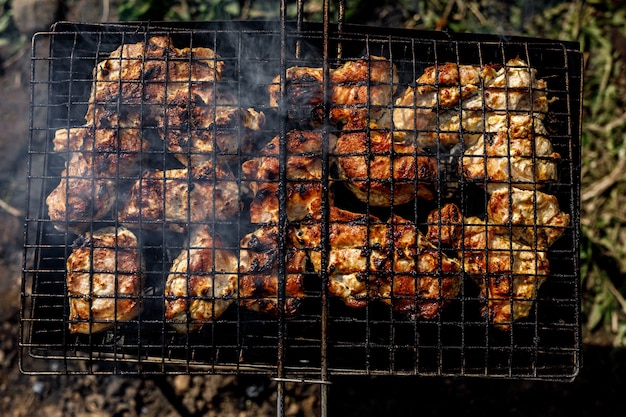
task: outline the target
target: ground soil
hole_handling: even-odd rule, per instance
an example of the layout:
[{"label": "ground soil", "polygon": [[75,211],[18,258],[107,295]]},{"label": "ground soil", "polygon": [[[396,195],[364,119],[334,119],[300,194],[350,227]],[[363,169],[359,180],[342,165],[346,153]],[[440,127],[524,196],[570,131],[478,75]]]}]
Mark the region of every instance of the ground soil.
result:
[{"label": "ground soil", "polygon": [[[149,377],[79,375],[69,376],[23,375],[18,365],[19,305],[19,284],[21,279],[23,211],[26,181],[26,158],[28,142],[29,84],[29,51],[27,41],[22,50],[10,56],[2,56],[0,79],[0,199],[7,205],[0,208],[0,405],[0,416],[25,416],[128,417],[142,415],[160,417],[214,416],[235,417],[276,415],[276,383],[266,376],[175,376]],[[625,416],[626,412],[622,396],[626,388],[626,352],[606,346],[606,339],[596,335],[585,340],[582,374],[570,383],[471,379],[400,377],[332,377],[328,405],[331,416],[449,415],[460,413],[464,415],[557,416]],[[319,415],[320,391],[317,385],[290,383],[286,386],[284,415],[306,417]],[[79,16],[93,10],[77,8],[67,12]]]}]

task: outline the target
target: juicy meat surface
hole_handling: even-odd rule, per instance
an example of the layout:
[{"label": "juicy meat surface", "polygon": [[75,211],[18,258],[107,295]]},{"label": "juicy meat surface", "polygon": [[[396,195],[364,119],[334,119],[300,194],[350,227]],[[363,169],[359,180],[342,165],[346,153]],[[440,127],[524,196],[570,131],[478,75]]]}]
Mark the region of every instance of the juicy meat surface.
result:
[{"label": "juicy meat surface", "polygon": [[108,215],[116,200],[119,182],[123,182],[123,177],[137,175],[149,144],[137,129],[96,129],[90,126],[57,130],[53,142],[55,151],[66,160],[66,169],[62,171],[59,184],[46,198],[48,214],[56,229],[78,234],[87,229],[93,221],[97,221]]},{"label": "juicy meat surface", "polygon": [[[329,88],[330,120],[334,123],[344,122],[355,109],[359,109],[363,117],[374,116],[385,107],[389,106],[397,87],[398,77],[396,69],[385,57],[370,56],[365,58],[352,61],[347,61],[337,68],[329,70]],[[285,80],[284,105],[288,110],[287,117],[295,122],[304,121],[308,124],[316,125],[322,122],[321,107],[324,99],[323,68],[297,67],[291,67],[286,69]],[[268,89],[270,96],[270,107],[278,107],[281,98],[280,81],[280,76],[276,76]]]},{"label": "juicy meat surface", "polygon": [[506,236],[510,233],[513,240],[539,250],[547,250],[563,233],[570,220],[570,215],[561,211],[556,197],[539,191],[526,190],[514,188],[509,189],[504,188],[495,191],[491,194],[487,206],[487,214],[490,224],[495,225],[495,233]]},{"label": "juicy meat surface", "polygon": [[136,181],[131,188],[128,199],[118,214],[119,221],[128,224],[139,225],[146,229],[160,229],[164,221],[171,230],[183,231],[189,223],[217,220],[227,220],[236,216],[239,211],[239,191],[237,183],[228,167],[220,163],[214,168],[212,162],[206,162],[196,167],[163,171],[159,170],[150,170],[145,172],[141,180]]},{"label": "juicy meat surface", "polygon": [[180,97],[179,94],[210,104],[214,101],[216,81],[220,79],[224,64],[212,49],[200,47],[186,48],[176,48],[167,36],[154,36],[143,42],[122,45],[112,52],[107,58],[96,65],[89,106],[86,116],[87,123],[96,126],[119,126],[140,122],[145,125],[162,116],[170,97]]},{"label": "juicy meat surface", "polygon": [[91,224],[106,217],[110,212],[115,203],[117,186],[116,182],[109,179],[95,178],[91,177],[92,171],[87,163],[80,154],[75,154],[68,163],[68,168],[62,171],[60,181],[56,188],[45,198],[49,217],[56,230],[79,234],[88,229]]},{"label": "juicy meat surface", "polygon": [[237,298],[237,280],[238,260],[236,255],[233,251],[224,249],[224,245],[219,237],[211,231],[209,227],[205,225],[193,227],[190,233],[189,247],[184,248],[173,262],[166,281],[164,294],[165,298],[165,320],[180,333],[187,333],[199,330],[204,324],[217,320]]},{"label": "juicy meat surface", "polygon": [[167,151],[173,154],[176,159],[186,166],[196,166],[211,159],[217,154],[220,158],[236,163],[239,152],[245,155],[252,153],[255,140],[254,132],[262,129],[265,125],[265,114],[252,108],[245,109],[238,106],[236,99],[232,94],[218,92],[214,103],[206,104],[198,97],[190,99],[189,94],[184,91],[179,91],[173,96],[168,98],[167,106],[163,116],[157,119],[158,128],[164,138]]},{"label": "juicy meat surface", "polygon": [[[326,252],[329,293],[339,298],[349,307],[360,308],[373,300],[380,300],[392,306],[394,310],[409,315],[430,319],[436,316],[440,310],[449,300],[458,295],[461,286],[460,263],[442,253],[419,232],[414,224],[394,215],[388,222],[383,222],[375,217],[354,213],[331,206],[329,222],[329,246]],[[307,249],[314,271],[319,274],[322,270],[322,253],[325,249],[321,246],[321,224],[302,224],[297,228],[296,237],[300,246]]]},{"label": "juicy meat surface", "polygon": [[385,302],[392,305],[395,311],[399,311],[412,317],[420,317],[426,319],[436,318],[446,305],[459,295],[462,286],[461,265],[458,260],[449,257],[430,241],[416,228],[414,223],[408,221],[398,216],[392,216],[387,225],[388,233],[392,233],[389,252],[392,259],[389,276],[383,282],[380,289],[380,295]]},{"label": "juicy meat surface", "polygon": [[513,322],[529,316],[536,301],[539,287],[545,282],[549,273],[549,262],[546,252],[510,240],[508,236],[497,234],[498,229],[491,227],[480,219],[473,217],[465,219],[464,234],[459,250],[459,256],[462,260],[465,271],[479,287],[481,296],[486,301],[482,308],[482,313],[492,323],[501,329],[509,330]]},{"label": "juicy meat surface", "polygon": [[[286,216],[289,221],[296,221],[321,217],[322,187],[322,144],[323,136],[321,132],[291,130],[287,133],[286,138]],[[279,219],[279,167],[280,139],[277,135],[265,147],[259,151],[259,156],[244,162],[242,166],[243,177],[248,181],[248,186],[255,196],[250,205],[250,217],[253,224],[277,223]]]},{"label": "juicy meat surface", "polygon": [[460,142],[461,132],[465,145],[470,146],[486,133],[495,133],[508,129],[505,115],[510,114],[532,114],[533,118],[540,121],[545,117],[549,102],[546,91],[547,85],[545,81],[537,78],[536,70],[518,57],[508,61],[504,67],[498,69],[490,64],[483,67],[450,63],[429,67],[417,81],[415,87],[410,87],[396,99],[393,114],[393,123],[398,135],[405,135],[414,138],[423,148],[432,148],[440,146],[449,147]]},{"label": "juicy meat surface", "polygon": [[[302,250],[297,249],[293,244],[288,244],[285,257],[285,279],[279,279],[279,259],[281,255],[278,242],[279,236],[278,226],[262,226],[242,238],[240,242],[240,267],[239,300],[240,305],[250,310],[275,316],[279,315],[281,311],[279,296],[281,288],[284,288],[283,313],[288,317],[297,314],[302,300],[305,296],[303,283],[306,266],[306,253]],[[287,228],[287,242],[293,241],[293,229]]]},{"label": "juicy meat surface", "polygon": [[431,200],[435,197],[433,189],[438,177],[438,168],[437,159],[430,155],[425,154],[423,150],[416,146],[415,142],[396,137],[392,131],[381,126],[372,121],[368,123],[355,112],[343,128],[332,151],[338,168],[339,177],[358,199],[373,206],[384,206],[405,204],[417,197],[426,200]]},{"label": "juicy meat surface", "polygon": [[[385,248],[380,240],[385,238],[373,228],[384,228],[383,223],[375,217],[352,212],[331,206],[329,218],[329,245],[326,251],[328,282],[328,290],[330,294],[341,299],[348,307],[359,308],[364,307],[369,301],[377,296],[379,283],[385,270],[384,266],[387,254],[371,248]],[[322,274],[322,253],[325,249],[322,245],[322,225],[318,222],[304,222],[296,228],[295,236],[298,247],[306,250],[314,270],[318,274]]]},{"label": "juicy meat surface", "polygon": [[519,127],[511,120],[511,130],[507,131],[501,131],[494,135],[484,135],[475,145],[468,148],[461,159],[459,166],[460,173],[465,179],[485,186],[489,192],[508,183],[518,188],[532,189],[557,180],[559,154],[554,152],[551,142],[546,136],[530,134],[524,134],[528,131],[521,127],[518,135],[512,133],[514,128]]},{"label": "juicy meat surface", "polygon": [[85,126],[74,128],[57,130],[53,139],[53,150],[66,160],[74,164],[79,162],[71,160],[76,153],[81,155],[80,159],[86,168],[92,170],[91,177],[111,178],[124,177],[136,175],[140,169],[140,165],[150,147],[149,141],[143,137],[142,133],[139,129],[131,128],[96,128],[92,126]]},{"label": "juicy meat surface", "polygon": [[[476,217],[463,218],[459,209],[453,204],[447,204],[439,210],[432,211],[427,219],[429,224],[427,236],[440,244],[451,245],[456,248],[465,273],[478,285],[483,300],[482,313],[491,323],[504,330],[508,330],[513,322],[529,316],[536,302],[539,288],[546,280],[549,274],[549,263],[546,248],[535,242],[531,244],[523,242],[534,229],[534,224],[527,225],[517,233],[509,233],[509,226],[490,218],[486,221]],[[524,211],[529,205],[525,190],[522,196],[511,197],[521,201],[522,206],[513,209]],[[498,205],[502,199],[509,200],[508,196],[498,195]],[[559,236],[551,235],[544,243]],[[521,225],[526,213],[522,213]],[[545,208],[542,202],[538,207]],[[547,214],[548,220],[553,217]],[[543,217],[538,211],[537,216]],[[550,206],[548,213],[553,210]]]},{"label": "juicy meat surface", "polygon": [[66,263],[66,280],[69,299],[69,332],[87,334],[107,330],[124,321],[130,321],[137,317],[141,306],[140,302],[144,278],[144,263],[136,237],[129,229],[109,227],[94,232],[93,234],[87,233],[77,241]]}]

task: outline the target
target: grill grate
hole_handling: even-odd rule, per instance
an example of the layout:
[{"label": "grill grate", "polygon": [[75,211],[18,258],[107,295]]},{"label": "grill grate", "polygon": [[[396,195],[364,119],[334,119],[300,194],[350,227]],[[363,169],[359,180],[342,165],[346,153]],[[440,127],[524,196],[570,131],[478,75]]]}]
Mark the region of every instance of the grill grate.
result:
[{"label": "grill grate", "polygon": [[[421,32],[308,23],[215,22],[190,25],[161,24],[119,25],[56,24],[50,32],[34,36],[31,87],[32,95],[25,253],[20,344],[24,373],[105,373],[150,375],[168,373],[261,373],[277,377],[327,381],[330,374],[483,376],[513,378],[572,379],[580,368],[579,243],[580,123],[582,64],[577,45],[546,40]],[[552,99],[545,121],[554,151],[558,153],[558,179],[540,190],[556,197],[562,211],[572,216],[561,237],[546,251],[551,271],[531,303],[529,317],[518,320],[505,330],[482,312],[487,302],[465,268],[453,275],[439,267],[431,274],[408,273],[409,280],[429,279],[441,287],[450,276],[459,277],[458,294],[435,296],[440,309],[432,318],[411,317],[394,310],[392,300],[404,301],[398,289],[356,300],[364,305],[353,309],[327,289],[333,278],[332,232],[337,225],[331,205],[367,216],[343,224],[357,229],[364,224],[368,243],[378,228],[390,233],[388,220],[400,216],[426,234],[428,214],[454,201],[465,216],[485,217],[490,198],[489,179],[471,180],[458,174],[467,162],[459,153],[468,151],[462,146],[413,151],[408,157],[426,156],[437,163],[437,179],[429,183],[434,199],[393,204],[402,186],[421,187],[422,179],[391,182],[391,204],[379,208],[369,199],[360,201],[347,189],[360,181],[341,179],[334,162],[337,156],[361,157],[357,150],[339,156],[332,141],[343,132],[332,122],[329,71],[366,56],[383,56],[397,68],[396,95],[416,81],[428,66],[448,64],[504,67],[510,59],[521,58],[547,82],[546,95]],[[103,105],[109,121],[131,113],[132,127],[117,119],[109,128],[118,140],[127,133],[151,143],[148,149],[129,151],[118,145],[106,151],[86,152],[119,161],[140,154],[136,172],[122,172],[122,162],[103,178],[115,184],[106,195],[113,205],[101,219],[90,206],[84,219],[64,217],[53,223],[45,200],[61,181],[72,151],[55,152],[52,140],[56,132],[84,126],[86,116],[99,110],[92,107],[93,69],[119,47],[162,36],[178,48],[211,48],[225,65],[219,87],[228,90],[239,108],[252,108],[265,115],[265,126],[251,132],[240,118],[194,130],[174,123],[169,100],[150,101],[150,80],[139,79],[140,99],[115,95]],[[230,299],[231,304],[219,318],[186,335],[176,332],[166,312],[166,281],[177,255],[188,250],[187,236],[205,224],[223,238],[208,258],[217,263],[217,249],[229,250],[239,258],[260,239],[243,246],[241,240],[259,227],[250,221],[252,199],[242,163],[266,152],[268,148],[245,150],[250,134],[259,144],[278,137],[278,150],[267,158],[278,161],[277,177],[256,185],[277,187],[278,215],[274,269],[278,287],[272,294],[245,299],[242,292],[246,274],[232,271],[242,291],[214,297],[207,293],[183,300],[185,307],[197,300],[210,300],[210,309],[218,309],[216,300]],[[183,158],[206,157],[187,147],[192,132],[223,134],[236,144],[235,148],[207,154],[209,161],[227,160],[235,175],[227,180],[210,170],[202,201],[212,200],[226,183],[235,187],[241,209],[222,219],[216,210],[199,220],[193,218],[193,209],[182,210],[182,222],[143,217],[119,220],[132,186],[146,170],[185,169],[166,145],[168,134],[184,136]],[[95,313],[84,322],[88,334],[70,333],[70,303],[84,298],[89,307],[98,302],[99,296],[68,296],[66,260],[76,248],[96,249],[98,229],[126,226],[139,237],[138,262],[145,264],[143,288],[139,295],[117,293],[114,301],[135,300],[142,304],[138,314],[98,333]],[[289,133],[293,129],[318,130],[321,148],[298,155],[308,160],[321,160],[321,180],[291,179]],[[292,294],[285,284],[289,282],[292,226],[319,229],[318,245],[307,242],[295,254],[306,252],[309,260],[302,274],[302,299],[294,316],[289,311]],[[294,66],[321,68],[321,100],[312,107],[293,106],[287,69]],[[290,189],[294,184],[303,187],[319,184],[322,198],[319,219],[298,221],[289,218]],[[118,288],[129,272],[120,267],[126,246],[117,239],[111,247],[115,270],[105,270]],[[437,259],[474,255],[468,248],[457,252],[442,242],[429,252]],[[96,179],[101,174],[95,169],[78,175],[88,181],[87,193],[98,202]],[[358,277],[368,292],[385,279],[380,271]],[[175,64],[155,67],[172,71],[176,62],[194,63],[196,58],[168,56],[157,59]],[[190,170],[178,178],[184,187],[198,189],[200,182]],[[198,279],[223,280],[230,274],[209,268]],[[267,90],[273,83],[281,89],[277,107],[270,106]],[[276,315],[268,315],[243,306],[247,301],[276,309]],[[361,248],[363,259],[373,262],[380,247],[373,244]],[[534,220],[525,230],[540,234],[538,202],[534,202]],[[404,250],[399,235],[392,239],[387,259]],[[201,110],[213,114],[228,106],[216,100]],[[303,118],[320,117],[321,128],[302,127]],[[365,163],[369,179],[362,181],[365,191],[373,190],[372,166]],[[514,261],[520,252],[510,242],[503,257]],[[440,97],[434,111],[463,113],[458,106],[445,109]],[[526,186],[536,198],[542,185],[531,180]],[[363,107],[368,121],[381,109],[368,105]],[[370,125],[352,131],[372,136],[378,130]],[[425,301],[415,294],[407,299],[414,309]],[[533,152],[531,171],[537,170],[543,158]],[[183,86],[188,96],[195,83],[187,74]],[[143,69],[154,64],[147,55],[138,60]],[[402,275],[391,266],[390,280],[400,282]],[[313,257],[317,255],[325,273],[316,273]],[[501,223],[510,241],[516,229]],[[370,100],[377,86],[373,84],[364,89]],[[87,262],[89,271],[98,270],[93,256]],[[509,179],[502,182],[508,191],[518,185]],[[479,117],[485,122],[489,109],[482,105]],[[373,144],[367,141],[368,158],[374,159]],[[367,71],[372,73],[376,60],[366,60]],[[469,129],[456,130],[461,137],[473,134]],[[180,201],[189,204],[194,198],[190,193]],[[212,92],[218,82],[204,82]],[[442,125],[437,122],[435,130],[443,137]],[[498,261],[502,253],[486,252]],[[519,114],[506,107],[506,117]],[[208,66],[215,66],[218,59],[210,57]],[[253,285],[261,286],[258,276],[252,278]],[[524,277],[536,283],[536,273]],[[155,112],[167,120],[160,125]],[[96,291],[91,282],[86,293]]]}]

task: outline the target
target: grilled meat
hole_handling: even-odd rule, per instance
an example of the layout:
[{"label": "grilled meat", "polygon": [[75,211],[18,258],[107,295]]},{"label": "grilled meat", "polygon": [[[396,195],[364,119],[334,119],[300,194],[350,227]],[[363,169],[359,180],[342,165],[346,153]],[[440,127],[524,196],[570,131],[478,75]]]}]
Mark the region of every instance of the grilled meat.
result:
[{"label": "grilled meat", "polygon": [[238,258],[233,251],[223,249],[224,245],[219,237],[212,232],[207,225],[197,226],[191,231],[189,246],[183,249],[170,268],[165,287],[165,320],[180,333],[187,333],[199,330],[204,324],[217,320],[237,298],[238,284]]},{"label": "grilled meat", "polygon": [[508,330],[514,321],[528,317],[536,300],[539,287],[545,282],[549,273],[549,262],[545,251],[537,250],[529,246],[510,240],[508,236],[497,233],[498,229],[491,226],[478,218],[470,217],[465,220],[463,239],[459,249],[459,255],[463,262],[465,272],[479,285],[481,297],[486,300],[486,304],[482,307],[483,314],[495,325],[504,330]]},{"label": "grilled meat", "polygon": [[[477,217],[462,218],[460,211],[454,204],[447,204],[440,210],[433,211],[429,216],[429,225],[428,236],[440,244],[450,244],[456,247],[466,274],[479,286],[481,297],[486,301],[481,310],[491,323],[502,329],[509,329],[512,323],[529,315],[536,300],[539,287],[545,282],[549,273],[549,263],[545,247],[536,242],[529,244],[523,242],[533,232],[534,224],[529,224],[510,234],[508,225],[495,221],[490,217],[486,222]],[[520,207],[514,206],[512,216],[507,208],[502,209],[506,211],[503,217],[521,218],[519,224],[523,224],[530,202],[524,191],[523,195],[510,197],[520,203]],[[547,221],[556,218],[564,219],[561,215],[550,216],[554,209],[550,198],[546,196],[547,201],[540,203],[538,207],[547,208]],[[499,205],[501,200],[509,200],[508,196],[497,194]],[[545,243],[557,237],[556,235],[545,236]],[[537,217],[542,217],[542,213],[537,212]]]},{"label": "grilled meat", "polygon": [[177,231],[184,231],[187,224],[192,223],[215,220],[226,220],[237,215],[239,211],[239,191],[237,183],[228,167],[218,162],[214,168],[213,162],[206,162],[196,167],[163,171],[157,170],[150,170],[144,173],[141,180],[136,181],[130,191],[128,201],[118,214],[119,221],[129,225],[138,225],[145,229],[160,229],[165,222],[170,229]]},{"label": "grilled meat", "polygon": [[352,117],[348,119],[332,150],[335,155],[340,179],[347,180],[343,183],[352,191],[357,198],[373,206],[384,206],[404,204],[411,201],[416,197],[431,201],[434,197],[433,187],[438,177],[437,158],[426,154],[410,140],[403,140],[385,128],[372,121],[368,124],[355,111]]},{"label": "grilled meat", "polygon": [[462,238],[463,234],[463,227],[464,217],[462,212],[458,206],[452,203],[447,203],[439,209],[432,210],[427,217],[428,230],[426,235],[428,240],[434,244],[439,245],[448,245],[457,246]]},{"label": "grilled meat", "polygon": [[[396,99],[393,115],[394,128],[399,136],[408,136],[408,140],[416,140],[423,147],[449,146],[458,143],[458,125],[447,128],[438,125],[438,118],[443,112],[451,107],[457,106],[460,101],[476,94],[480,94],[480,90],[483,83],[494,77],[495,71],[493,67],[487,66],[482,69],[478,66],[460,65],[453,63],[447,63],[442,65],[427,68],[422,76],[417,79],[416,86],[407,88],[402,95]],[[436,134],[442,131],[441,138]],[[413,138],[416,133],[418,138]]]},{"label": "grilled meat", "polygon": [[364,307],[371,298],[375,298],[378,293],[378,284],[386,272],[387,255],[384,251],[384,223],[375,217],[356,213],[331,206],[329,218],[329,245],[327,249],[323,247],[321,224],[317,222],[302,222],[296,229],[295,237],[298,247],[306,250],[315,272],[319,274],[322,272],[322,251],[327,250],[328,290],[330,294],[339,298],[349,307],[358,308]]},{"label": "grilled meat", "polygon": [[162,117],[171,97],[188,97],[190,102],[199,101],[207,105],[214,102],[216,83],[220,78],[224,64],[212,49],[199,47],[178,49],[174,46],[169,38],[164,36],[154,36],[143,42],[122,45],[111,53],[108,58],[98,63],[94,71],[94,82],[90,99],[90,103],[86,116],[87,124],[98,126],[128,126],[139,122],[142,126],[146,126],[158,118]]},{"label": "grilled meat", "polygon": [[506,236],[510,233],[512,240],[540,250],[545,250],[553,244],[563,233],[570,220],[570,216],[560,210],[558,201],[556,197],[539,191],[517,189],[512,187],[511,189],[504,188],[494,191],[491,195],[487,205],[487,214],[490,224],[494,224],[494,232]]},{"label": "grilled meat", "polygon": [[77,241],[66,262],[66,279],[70,310],[69,317],[69,328],[71,333],[93,333],[109,329],[121,322],[130,321],[137,317],[140,310],[140,301],[144,278],[144,261],[139,249],[137,238],[129,229],[108,227],[92,233],[87,233]]},{"label": "grilled meat", "polygon": [[[296,221],[313,218],[319,219],[321,215],[322,187],[322,144],[323,136],[321,132],[294,131],[287,132],[286,139],[286,189],[287,199],[286,205],[287,217],[289,221]],[[276,223],[279,219],[278,213],[279,207],[278,197],[279,185],[279,166],[280,137],[276,136],[259,152],[260,156],[247,161],[242,164],[243,177],[249,181],[248,186],[254,194],[250,207],[251,222],[255,224]]]},{"label": "grilled meat", "polygon": [[[284,314],[288,316],[296,315],[301,299],[305,296],[303,288],[303,275],[306,265],[306,252],[293,246],[293,228],[289,223],[286,230],[287,238],[285,265],[286,277],[284,282],[279,281],[278,267],[279,247],[279,201],[280,137],[276,136],[259,152],[259,156],[242,163],[242,174],[254,196],[250,206],[250,218],[252,223],[262,225],[257,229],[243,237],[240,242],[241,276],[240,280],[241,298],[240,304],[251,310],[276,315],[280,314],[279,295],[281,286],[285,289]],[[286,165],[286,215],[289,222],[321,218],[322,184],[321,156],[323,134],[319,132],[298,131],[294,130],[288,132],[285,139]]]},{"label": "grilled meat", "polygon": [[468,146],[473,146],[482,135],[489,133],[495,133],[508,129],[506,114],[531,114],[534,122],[538,124],[544,118],[549,102],[546,93],[546,81],[537,78],[535,69],[530,68],[523,60],[517,58],[508,61],[503,68],[498,69],[490,65],[484,66],[460,65],[449,63],[427,68],[423,75],[417,80],[415,87],[410,87],[396,100],[393,115],[394,128],[399,136],[408,136],[425,148],[433,148],[439,146],[450,147],[460,142],[460,134],[463,133],[463,141]]},{"label": "grilled meat", "polygon": [[54,151],[71,163],[78,163],[71,159],[77,153],[83,155],[79,160],[85,161],[86,168],[92,170],[91,177],[112,178],[134,176],[139,172],[141,163],[150,147],[149,141],[143,137],[142,133],[139,129],[131,128],[96,128],[92,126],[85,126],[81,127],[57,130],[53,139]]},{"label": "grilled meat", "polygon": [[552,144],[546,136],[530,134],[524,135],[527,130],[520,126],[519,135],[512,133],[518,127],[512,119],[511,128],[508,132],[503,130],[495,134],[484,135],[475,145],[467,149],[459,164],[460,173],[466,179],[484,186],[490,192],[505,185],[511,184],[518,188],[531,189],[557,180],[557,165],[560,155],[553,151]]},{"label": "grilled meat", "polygon": [[85,230],[91,222],[104,218],[110,211],[114,204],[119,181],[123,181],[124,177],[135,175],[139,172],[144,153],[149,147],[148,141],[143,138],[140,131],[136,129],[96,129],[87,125],[86,127],[57,130],[53,141],[55,152],[66,159],[66,168],[61,174],[61,182],[47,197],[48,214],[56,229],[78,234]]},{"label": "grilled meat", "polygon": [[[357,308],[364,307],[370,300],[380,300],[392,306],[394,310],[413,316],[418,316],[428,319],[435,317],[446,301],[458,295],[461,283],[459,262],[449,258],[428,241],[413,224],[395,215],[386,223],[373,216],[354,213],[331,206],[329,221],[329,245],[327,252],[328,289],[330,294],[339,298],[349,307]],[[299,245],[307,250],[314,269],[318,274],[322,272],[322,251],[326,250],[321,243],[321,224],[300,224],[295,235]]]},{"label": "grilled meat", "polygon": [[384,302],[392,305],[393,309],[413,317],[420,317],[426,319],[434,319],[452,299],[458,296],[462,284],[461,273],[461,265],[458,260],[449,257],[431,242],[416,228],[415,224],[397,216],[392,216],[388,222],[389,255],[392,259],[389,275],[383,282],[379,291]]},{"label": "grilled meat", "polygon": [[[329,86],[330,121],[334,123],[345,122],[357,108],[361,114],[361,118],[369,117],[376,119],[379,112],[388,107],[392,101],[392,97],[397,87],[398,78],[396,68],[385,57],[370,56],[354,61],[348,61],[338,68],[329,70]],[[304,121],[308,124],[316,125],[322,122],[321,107],[324,101],[323,68],[295,67],[289,67],[285,75],[284,107],[288,109],[287,117],[294,122]],[[270,101],[270,107],[278,107],[281,98],[280,83],[280,76],[276,76],[269,87]]]},{"label": "grilled meat", "polygon": [[75,154],[68,164],[68,168],[62,171],[60,184],[46,197],[46,204],[48,208],[48,215],[56,230],[79,234],[88,228],[91,223],[107,217],[115,203],[117,184],[113,179],[92,178],[93,172],[89,167],[89,163],[85,161],[81,154]]},{"label": "grilled meat", "polygon": [[217,154],[219,158],[234,162],[239,154],[249,154],[253,151],[254,139],[254,132],[262,129],[265,124],[265,115],[251,108],[245,109],[238,106],[235,97],[230,94],[218,92],[214,103],[206,104],[201,99],[190,100],[188,92],[178,91],[173,97],[168,96],[168,102],[163,117],[159,117],[157,121],[159,130],[164,138],[167,151],[171,153],[185,166],[196,166],[211,159]]},{"label": "grilled meat", "polygon": [[290,243],[294,240],[293,230],[289,227],[287,231],[287,244],[285,254],[285,280],[279,279],[279,257],[282,256],[279,250],[279,231],[278,226],[263,226],[241,238],[240,244],[240,264],[239,303],[247,309],[276,316],[280,314],[280,289],[284,287],[283,313],[288,317],[297,314],[301,301],[305,295],[303,285],[304,274],[306,266],[306,253]]}]

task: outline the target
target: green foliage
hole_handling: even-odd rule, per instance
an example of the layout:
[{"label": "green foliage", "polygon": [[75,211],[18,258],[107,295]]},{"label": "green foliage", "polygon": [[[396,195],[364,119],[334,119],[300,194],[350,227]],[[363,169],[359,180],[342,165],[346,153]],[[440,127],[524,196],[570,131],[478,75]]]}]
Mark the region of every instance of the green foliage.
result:
[{"label": "green foliage", "polygon": [[26,42],[26,37],[20,34],[13,25],[11,4],[12,0],[0,0],[0,48],[2,48],[4,57],[7,58],[13,57],[21,51]]},{"label": "green foliage", "polygon": [[159,20],[162,20],[166,14],[174,5],[174,0],[121,0],[117,5],[117,11],[119,19],[123,21]]},{"label": "green foliage", "polygon": [[239,17],[241,13],[241,6],[239,1],[211,0],[183,0],[174,2],[173,6],[165,15],[165,20],[186,21],[196,21],[227,20],[235,19]]}]

